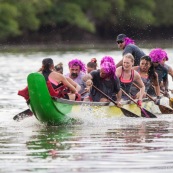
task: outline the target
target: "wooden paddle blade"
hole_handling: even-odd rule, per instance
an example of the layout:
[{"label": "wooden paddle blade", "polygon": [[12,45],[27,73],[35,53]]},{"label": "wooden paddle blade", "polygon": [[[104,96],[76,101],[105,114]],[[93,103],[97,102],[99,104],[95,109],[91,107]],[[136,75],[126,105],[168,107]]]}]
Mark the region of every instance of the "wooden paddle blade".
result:
[{"label": "wooden paddle blade", "polygon": [[163,105],[158,105],[160,110],[162,114],[173,114],[173,109],[170,108]]},{"label": "wooden paddle blade", "polygon": [[13,120],[18,121],[22,120],[27,117],[31,117],[33,114],[33,112],[29,109],[26,110],[18,114],[13,117]]},{"label": "wooden paddle blade", "polygon": [[135,114],[134,113],[127,110],[128,109],[121,108],[121,110],[125,116],[130,117],[134,117],[139,118],[139,116]]},{"label": "wooden paddle blade", "polygon": [[151,118],[157,118],[156,115],[155,115],[147,110],[143,108],[141,108],[141,115],[142,117]]},{"label": "wooden paddle blade", "polygon": [[[139,116],[123,108],[120,108],[124,115],[128,117],[139,117]],[[117,103],[111,98],[99,89],[95,86],[93,85],[91,86],[94,88],[103,95],[110,101],[115,104],[116,107],[117,105]]]},{"label": "wooden paddle blade", "polygon": [[169,101],[170,108],[171,106],[173,109],[173,98],[170,98]]}]

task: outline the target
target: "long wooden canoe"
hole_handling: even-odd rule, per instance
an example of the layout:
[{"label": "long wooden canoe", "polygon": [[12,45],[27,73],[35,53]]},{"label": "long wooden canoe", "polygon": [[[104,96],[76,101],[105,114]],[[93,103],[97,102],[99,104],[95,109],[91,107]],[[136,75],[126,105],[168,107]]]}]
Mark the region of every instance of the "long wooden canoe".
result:
[{"label": "long wooden canoe", "polygon": [[[124,116],[124,115],[121,110],[121,109],[110,103],[92,102],[72,101],[63,99],[53,98],[50,95],[44,77],[39,73],[31,73],[30,75],[29,73],[27,80],[30,99],[29,105],[36,118],[41,122],[50,125],[56,125],[65,124],[73,122],[73,120],[78,121],[78,120],[82,121],[88,117],[92,116],[97,119],[104,118],[116,117],[120,117]],[[143,107],[148,110],[155,114],[157,114],[161,113],[157,105],[153,104],[155,103],[146,99],[143,103]],[[125,101],[127,102],[123,102],[123,108],[127,109],[132,112],[139,116],[141,116],[140,109],[134,104],[129,101]]]}]

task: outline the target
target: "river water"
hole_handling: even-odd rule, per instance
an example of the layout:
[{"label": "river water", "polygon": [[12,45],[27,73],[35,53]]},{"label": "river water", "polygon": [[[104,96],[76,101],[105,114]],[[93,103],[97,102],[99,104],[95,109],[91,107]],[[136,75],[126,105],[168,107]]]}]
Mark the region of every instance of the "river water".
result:
[{"label": "river water", "polygon": [[[37,71],[41,66],[41,62],[43,58],[52,57],[55,63],[63,62],[65,74],[68,70],[67,64],[69,60],[76,58],[80,59],[86,63],[93,57],[97,58],[98,63],[103,56],[108,55],[113,56],[116,63],[121,57],[121,51],[101,51],[90,49],[83,51],[65,51],[21,53],[0,53],[0,67],[1,71],[0,78],[0,151],[0,172],[4,173],[15,172],[21,173],[26,172],[54,173],[55,172],[97,172],[101,173],[120,172],[136,172],[140,173],[144,172],[171,173],[173,169],[173,115],[162,115],[156,119],[138,119],[125,117],[120,119],[103,119],[99,121],[86,120],[83,124],[78,124],[69,126],[47,127],[41,124],[33,117],[27,118],[19,122],[13,121],[13,116],[28,108],[23,98],[17,95],[17,91],[23,88],[27,85],[26,80],[28,74]],[[166,49],[170,59],[169,64],[173,65],[173,49]],[[171,79],[169,78],[171,90],[173,88]],[[143,50],[148,53],[149,49]]]}]

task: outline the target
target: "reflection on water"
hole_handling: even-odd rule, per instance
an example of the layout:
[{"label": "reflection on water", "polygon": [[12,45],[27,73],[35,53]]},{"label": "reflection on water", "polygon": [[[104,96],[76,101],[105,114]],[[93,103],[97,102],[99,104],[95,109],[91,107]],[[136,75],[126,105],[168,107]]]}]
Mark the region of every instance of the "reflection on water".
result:
[{"label": "reflection on water", "polygon": [[[88,147],[96,144],[104,150],[107,148],[107,151],[114,149],[121,153],[129,153],[132,151],[133,155],[135,153],[149,152],[157,150],[161,150],[164,149],[164,146],[157,146],[153,147],[153,146],[149,144],[159,138],[163,138],[169,131],[169,122],[165,121],[151,121],[149,122],[141,122],[141,124],[135,125],[128,125],[124,127],[119,126],[119,128],[111,127],[113,128],[101,127],[94,127],[90,126],[88,128],[84,126],[62,127],[47,127],[41,130],[38,135],[31,136],[31,139],[26,143],[28,149],[33,150],[33,155],[45,158],[49,156],[66,157],[70,157],[69,150],[83,150],[82,148],[86,147],[86,143],[88,143]],[[123,150],[120,152],[119,147]],[[97,149],[94,146],[93,150]],[[89,139],[90,143],[87,142]],[[41,150],[43,152],[38,152]],[[65,151],[68,150],[68,153]]]},{"label": "reflection on water", "polygon": [[[86,63],[91,57],[95,57],[99,60],[105,55],[109,55],[121,59],[121,52],[112,51],[108,52],[98,52],[94,50],[84,52],[63,52],[65,53],[56,52],[48,54],[38,53],[26,55],[24,54],[4,54],[0,55],[0,66],[1,70],[0,81],[0,133],[0,172],[6,173],[13,172],[21,173],[26,172],[54,173],[55,172],[100,172],[98,173],[117,172],[167,172],[171,173],[173,169],[173,117],[172,115],[163,115],[156,119],[118,118],[104,118],[104,112],[95,112],[100,117],[96,120],[92,119],[91,115],[85,114],[84,123],[69,126],[47,127],[41,124],[33,117],[26,118],[20,122],[16,122],[12,119],[14,115],[28,108],[23,99],[17,95],[17,91],[26,86],[26,78],[28,74],[36,70],[40,67],[42,59],[46,57],[52,57],[55,62],[63,62],[65,67],[65,73],[68,69],[67,62],[73,58],[80,57]],[[173,56],[172,49],[167,53]],[[173,60],[171,58],[169,62],[173,64]]]},{"label": "reflection on water", "polygon": [[[172,141],[172,135],[170,135],[171,129],[168,121],[145,121],[137,124],[130,123],[122,126],[120,124],[117,128],[110,125],[110,127],[102,126],[104,127],[84,126],[54,127],[43,127],[32,136],[26,142],[27,151],[26,155],[29,159],[29,163],[35,163],[39,160],[42,164],[42,169],[47,169],[48,166],[52,169],[60,168],[62,172],[111,172],[120,169],[129,169],[132,171],[138,170],[139,172],[144,170],[146,168],[152,171],[159,171],[163,166],[170,170],[173,163],[171,154],[169,152],[173,149],[171,145],[165,145],[167,141]],[[167,161],[165,161],[165,156],[167,157]],[[49,162],[49,166],[45,164]],[[36,166],[41,165],[37,163]]]}]

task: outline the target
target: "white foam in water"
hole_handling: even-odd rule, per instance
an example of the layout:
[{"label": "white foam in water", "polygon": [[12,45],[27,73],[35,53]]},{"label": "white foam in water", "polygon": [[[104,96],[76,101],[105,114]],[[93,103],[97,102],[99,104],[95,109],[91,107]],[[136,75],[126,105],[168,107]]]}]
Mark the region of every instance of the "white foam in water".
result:
[{"label": "white foam in water", "polygon": [[[91,107],[90,105],[82,104],[79,112],[74,114],[71,113],[69,116],[73,118],[78,119],[83,122],[84,125],[104,126],[111,125],[116,125],[116,126],[124,124],[128,124],[129,122],[129,117],[116,117],[118,116],[113,117],[109,117],[107,114],[106,106],[105,108],[104,106],[100,107],[99,106]],[[133,123],[141,121],[141,118],[130,118],[130,123]]]},{"label": "white foam in water", "polygon": [[[154,114],[158,117],[156,118],[135,118],[123,116],[124,117],[119,117],[115,116],[111,117],[108,116],[107,113],[106,107],[103,106],[101,107],[96,106],[94,107],[87,104],[82,104],[79,112],[74,114],[74,113],[69,115],[69,116],[79,120],[82,121],[83,125],[86,126],[95,126],[99,127],[108,126],[112,126],[112,125],[118,128],[118,127],[122,127],[124,125],[136,125],[142,122],[157,121],[167,120],[172,121],[173,119],[173,115],[171,114],[163,114],[159,113],[158,115],[158,112],[160,112],[159,108],[155,106],[154,102],[153,101],[153,106],[150,107],[153,109],[157,109],[153,111],[156,112]],[[170,99],[165,98],[161,100],[161,104],[168,106],[169,100]],[[152,111],[154,110],[150,110]]]},{"label": "white foam in water", "polygon": [[68,115],[71,117],[76,118],[83,121],[85,123],[93,123],[95,124],[99,119],[99,123],[100,121],[104,121],[106,118],[107,120],[106,115],[106,109],[105,111],[104,107],[100,107],[94,106],[96,107],[91,107],[90,105],[86,104],[82,104],[80,107],[80,111],[77,113]]}]

